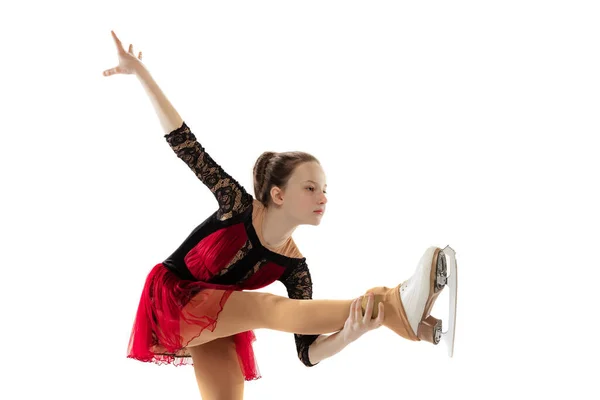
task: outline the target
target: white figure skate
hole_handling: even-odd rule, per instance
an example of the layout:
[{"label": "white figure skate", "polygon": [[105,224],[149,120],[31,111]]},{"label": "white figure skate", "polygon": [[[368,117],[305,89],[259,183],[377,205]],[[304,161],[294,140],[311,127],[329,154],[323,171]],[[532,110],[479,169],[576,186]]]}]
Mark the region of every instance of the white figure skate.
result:
[{"label": "white figure skate", "polygon": [[[433,247],[428,248],[421,258],[415,272],[411,278],[401,284],[399,289],[401,301],[411,328],[414,333],[418,338],[437,345],[442,340],[448,348],[448,355],[453,358],[456,316],[457,282],[455,251],[447,245],[444,249]],[[429,315],[438,296],[446,285],[450,287],[449,298],[448,329],[442,332],[442,321]]]}]

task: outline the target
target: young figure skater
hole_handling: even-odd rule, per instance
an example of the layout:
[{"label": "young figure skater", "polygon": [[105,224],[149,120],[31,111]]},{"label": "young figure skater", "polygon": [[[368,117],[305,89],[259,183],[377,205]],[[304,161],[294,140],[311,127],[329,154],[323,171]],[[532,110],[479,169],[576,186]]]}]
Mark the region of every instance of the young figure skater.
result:
[{"label": "young figure skater", "polygon": [[[142,54],[134,55],[132,44],[127,52],[115,33],[111,31],[119,55],[119,66],[104,71],[104,77],[116,74],[134,74],[139,78],[150,97],[165,132],[165,139],[176,154],[215,195],[219,208],[191,232],[178,249],[164,261],[155,265],[147,276],[130,337],[127,357],[147,362],[193,365],[199,389],[203,399],[242,399],[244,381],[260,378],[252,347],[255,329],[263,328],[293,333],[299,359],[307,366],[312,366],[337,353],[366,332],[384,325],[405,339],[437,344],[442,336],[441,321],[429,315],[435,301],[446,284],[448,261],[454,262],[452,252],[432,246],[425,251],[413,276],[396,287],[378,287],[367,290],[363,296],[352,300],[312,300],[312,280],[305,260],[292,238],[293,231],[301,224],[319,225],[327,204],[325,174],[316,158],[304,152],[263,153],[254,165],[254,197],[211,158],[159,88],[141,61]],[[285,285],[289,298],[252,290],[262,288],[278,280]]]}]

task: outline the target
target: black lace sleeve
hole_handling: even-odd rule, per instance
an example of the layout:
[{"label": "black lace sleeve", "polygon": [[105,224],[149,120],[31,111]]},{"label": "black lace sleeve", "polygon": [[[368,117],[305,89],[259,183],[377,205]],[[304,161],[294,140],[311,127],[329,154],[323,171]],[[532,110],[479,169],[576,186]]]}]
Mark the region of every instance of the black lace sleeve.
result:
[{"label": "black lace sleeve", "polygon": [[[304,261],[288,273],[284,274],[279,280],[284,284],[287,290],[289,299],[312,299],[312,282],[309,270],[305,261]],[[312,335],[294,334],[294,335],[298,356],[305,366],[311,367],[319,363],[312,364],[309,359],[309,347],[320,335]]]},{"label": "black lace sleeve", "polygon": [[176,155],[186,163],[200,180],[208,187],[215,196],[219,205],[219,209],[217,213],[217,218],[221,220],[225,220],[242,213],[252,204],[252,197],[239,183],[223,170],[221,166],[217,164],[198,141],[184,121],[182,126],[164,136]]}]

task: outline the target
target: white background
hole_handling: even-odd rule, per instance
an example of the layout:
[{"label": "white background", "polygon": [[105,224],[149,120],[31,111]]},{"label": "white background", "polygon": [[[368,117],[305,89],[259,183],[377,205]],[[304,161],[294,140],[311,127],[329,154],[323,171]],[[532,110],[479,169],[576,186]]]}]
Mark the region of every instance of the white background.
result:
[{"label": "white background", "polygon": [[[130,329],[147,272],[175,250],[192,229],[216,209],[217,201],[167,145],[157,117],[139,81],[133,75],[102,76],[102,71],[117,65],[117,52],[109,31],[113,29],[127,47],[131,42],[158,83],[212,157],[252,192],[252,165],[263,150],[303,150],[316,155],[327,173],[329,205],[320,227],[300,226],[294,236],[312,271],[315,298],[354,298],[372,286],[396,285],[410,276],[426,247],[451,245],[457,251],[459,274],[457,335],[454,359],[442,347],[406,341],[381,327],[314,368],[305,368],[296,357],[292,334],[259,330],[255,349],[263,378],[246,384],[246,399],[413,398],[496,398],[555,395],[582,398],[592,396],[598,369],[598,298],[599,239],[598,148],[600,93],[599,9],[594,1],[404,1],[205,1],[137,2],[108,0],[100,2],[11,2],[0,9],[2,60],[0,64],[2,215],[1,339],[3,343],[1,399],[199,398],[192,367],[157,366],[125,358]],[[277,282],[264,290],[285,296],[284,286]]]}]

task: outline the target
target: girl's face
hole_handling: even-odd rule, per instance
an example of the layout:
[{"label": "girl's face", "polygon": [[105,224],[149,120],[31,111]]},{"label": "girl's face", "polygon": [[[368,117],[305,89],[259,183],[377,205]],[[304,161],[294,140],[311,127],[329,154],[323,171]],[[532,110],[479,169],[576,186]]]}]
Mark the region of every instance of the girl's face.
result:
[{"label": "girl's face", "polygon": [[325,173],[319,163],[315,162],[306,162],[297,166],[291,176],[284,193],[277,188],[273,188],[271,193],[277,204],[282,205],[284,210],[300,224],[319,225],[324,214],[327,202],[326,191],[327,186]]}]

